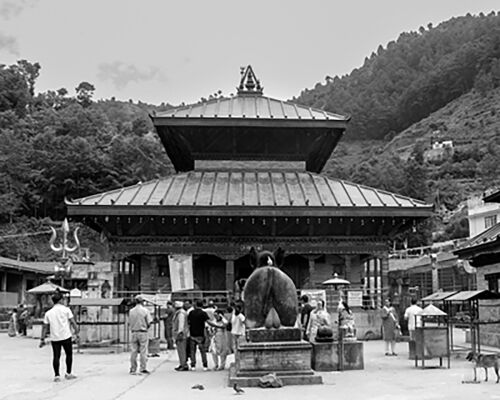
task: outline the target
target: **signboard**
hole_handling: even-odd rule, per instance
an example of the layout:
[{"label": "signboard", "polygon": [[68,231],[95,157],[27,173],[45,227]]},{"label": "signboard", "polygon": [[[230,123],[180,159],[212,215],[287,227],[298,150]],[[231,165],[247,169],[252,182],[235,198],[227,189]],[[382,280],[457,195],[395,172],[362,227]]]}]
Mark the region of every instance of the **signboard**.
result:
[{"label": "signboard", "polygon": [[172,292],[194,289],[192,255],[168,255]]},{"label": "signboard", "polygon": [[349,290],[347,293],[347,304],[351,307],[362,307],[363,305],[363,297],[362,299],[363,292],[360,290]]},{"label": "signboard", "polygon": [[301,292],[301,296],[303,295],[307,295],[310,303],[313,299],[314,300],[316,301],[320,299],[322,300],[326,303],[326,292],[325,290],[317,289],[302,289]]},{"label": "signboard", "polygon": [[171,299],[171,293],[158,293],[153,295],[143,294],[142,295],[146,300],[148,302],[161,307],[166,308],[167,302],[172,300]]}]

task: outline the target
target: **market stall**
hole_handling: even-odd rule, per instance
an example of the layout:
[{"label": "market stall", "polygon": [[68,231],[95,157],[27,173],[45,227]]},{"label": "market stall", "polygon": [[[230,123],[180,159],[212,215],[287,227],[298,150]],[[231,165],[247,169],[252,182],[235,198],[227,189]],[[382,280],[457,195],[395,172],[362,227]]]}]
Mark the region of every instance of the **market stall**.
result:
[{"label": "market stall", "polygon": [[493,300],[500,299],[500,294],[485,290],[477,290],[475,291],[461,291],[444,299],[449,316],[450,339],[452,351],[454,349],[453,336],[452,331],[454,327],[460,327],[469,329],[470,335],[471,351],[480,353],[480,329],[481,325],[492,324],[500,324],[499,320],[485,320],[481,318],[479,310],[481,300]]},{"label": "market stall", "polygon": [[71,300],[71,307],[74,313],[76,322],[80,329],[80,339],[78,342],[78,350],[85,347],[100,347],[119,346],[127,343],[128,331],[127,326],[126,299],[122,298],[75,298]]},{"label": "market stall", "polygon": [[425,368],[425,361],[434,358],[439,358],[439,366],[442,367],[442,362],[444,357],[448,359],[447,366],[450,369],[450,353],[449,328],[447,320],[447,314],[435,306],[430,304],[421,311],[415,318],[420,318],[421,325],[416,327],[415,332],[415,367],[418,367],[418,361],[421,360],[421,367]]}]

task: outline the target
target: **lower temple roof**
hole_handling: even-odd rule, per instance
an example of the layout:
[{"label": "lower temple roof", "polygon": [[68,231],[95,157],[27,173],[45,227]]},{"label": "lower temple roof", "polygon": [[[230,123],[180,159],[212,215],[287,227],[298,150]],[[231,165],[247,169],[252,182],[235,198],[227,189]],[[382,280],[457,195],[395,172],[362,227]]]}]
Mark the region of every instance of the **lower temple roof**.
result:
[{"label": "lower temple roof", "polygon": [[247,215],[278,216],[287,215],[342,216],[390,216],[427,217],[432,214],[432,205],[404,196],[304,171],[200,171],[196,170],[85,197],[72,201],[66,201],[69,215],[77,216],[94,215],[123,215],[134,214],[157,215]]}]

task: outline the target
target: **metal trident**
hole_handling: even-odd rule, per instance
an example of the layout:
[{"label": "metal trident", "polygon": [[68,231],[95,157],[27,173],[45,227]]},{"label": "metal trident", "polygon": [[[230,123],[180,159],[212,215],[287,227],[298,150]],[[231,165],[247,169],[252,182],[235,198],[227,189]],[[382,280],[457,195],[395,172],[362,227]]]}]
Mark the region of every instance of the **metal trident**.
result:
[{"label": "metal trident", "polygon": [[62,226],[63,235],[62,242],[58,245],[55,244],[56,239],[57,235],[56,230],[52,227],[49,228],[52,230],[52,235],[49,242],[50,246],[53,251],[57,253],[62,252],[61,259],[67,259],[67,253],[72,253],[76,251],[80,248],[80,243],[77,234],[79,227],[76,228],[73,233],[73,236],[75,244],[73,247],[69,246],[68,239],[68,235],[70,230],[68,220],[64,219]]}]

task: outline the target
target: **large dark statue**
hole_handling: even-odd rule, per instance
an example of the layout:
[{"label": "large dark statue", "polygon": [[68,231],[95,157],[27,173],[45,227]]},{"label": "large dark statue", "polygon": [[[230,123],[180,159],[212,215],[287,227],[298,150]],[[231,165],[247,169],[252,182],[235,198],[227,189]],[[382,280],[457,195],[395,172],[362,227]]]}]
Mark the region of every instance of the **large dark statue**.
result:
[{"label": "large dark statue", "polygon": [[246,324],[248,328],[259,328],[264,327],[268,329],[282,327],[293,327],[296,321],[298,304],[296,288],[291,278],[279,269],[284,260],[284,252],[280,247],[273,253],[269,251],[264,251],[258,252],[252,247],[250,251],[250,262],[254,270],[247,281],[244,290],[244,296],[246,319]]}]

